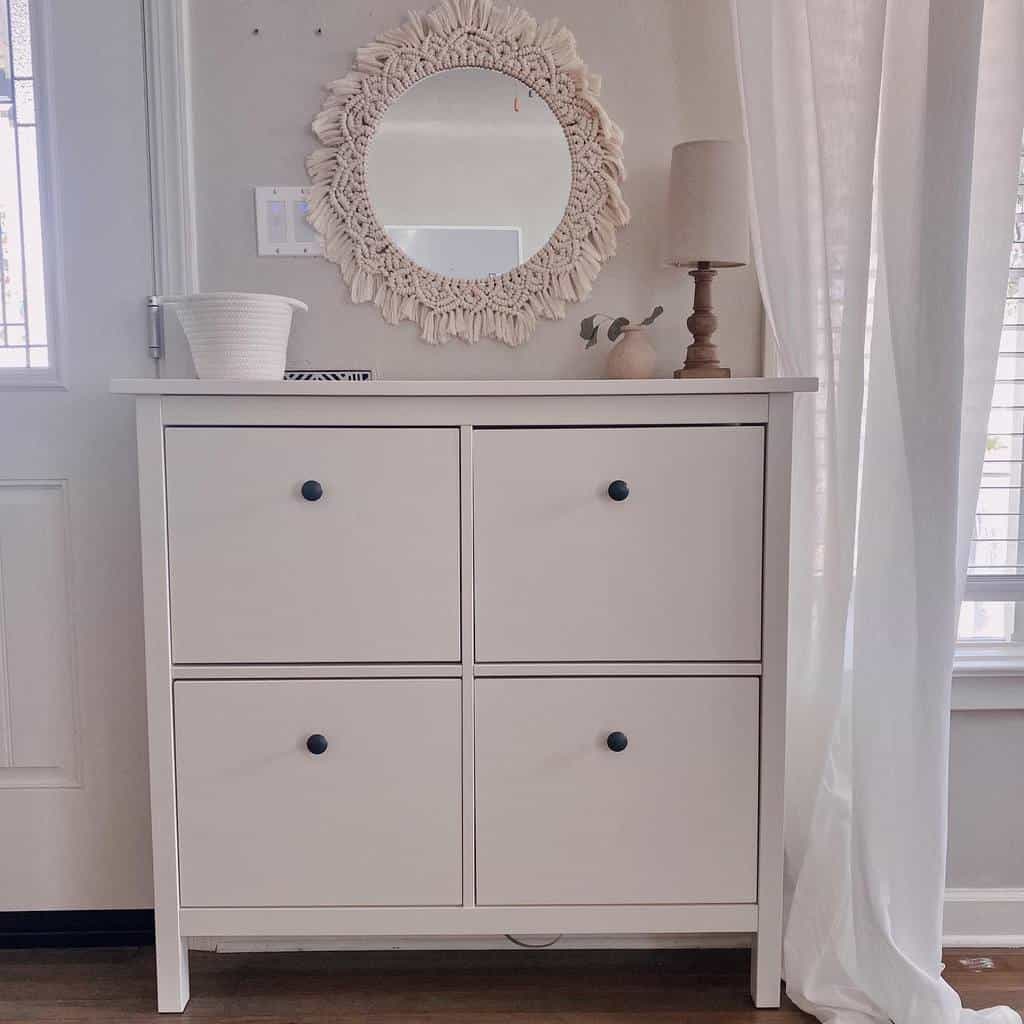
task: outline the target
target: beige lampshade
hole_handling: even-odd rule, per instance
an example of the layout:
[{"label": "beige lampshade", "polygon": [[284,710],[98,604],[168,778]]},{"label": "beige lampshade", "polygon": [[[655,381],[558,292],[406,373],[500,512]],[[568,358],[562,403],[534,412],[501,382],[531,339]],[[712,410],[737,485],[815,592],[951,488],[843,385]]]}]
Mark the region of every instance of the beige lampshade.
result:
[{"label": "beige lampshade", "polygon": [[701,140],[678,144],[672,150],[664,260],[667,266],[692,267],[705,260],[712,267],[733,267],[745,265],[749,259],[749,238],[746,157],[744,145],[736,142],[717,140]]}]

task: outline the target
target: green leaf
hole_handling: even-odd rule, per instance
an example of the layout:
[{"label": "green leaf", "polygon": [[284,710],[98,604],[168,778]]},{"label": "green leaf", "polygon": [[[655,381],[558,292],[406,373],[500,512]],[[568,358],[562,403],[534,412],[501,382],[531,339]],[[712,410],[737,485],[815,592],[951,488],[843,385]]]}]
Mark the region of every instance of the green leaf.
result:
[{"label": "green leaf", "polygon": [[664,312],[664,308],[660,305],[657,305],[653,310],[651,314],[640,323],[644,326],[647,326],[651,324]]},{"label": "green leaf", "polygon": [[621,334],[624,327],[630,324],[629,318],[624,317],[618,317],[609,325],[608,332],[608,339],[613,342],[616,341]]},{"label": "green leaf", "polygon": [[596,337],[597,327],[595,314],[583,319],[580,326],[580,337],[585,340],[590,341]]}]

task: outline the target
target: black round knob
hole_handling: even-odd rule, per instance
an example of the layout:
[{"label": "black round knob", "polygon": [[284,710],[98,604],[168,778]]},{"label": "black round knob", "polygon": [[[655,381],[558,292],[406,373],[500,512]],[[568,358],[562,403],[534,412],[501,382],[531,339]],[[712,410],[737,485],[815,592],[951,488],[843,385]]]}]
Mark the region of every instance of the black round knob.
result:
[{"label": "black round knob", "polygon": [[319,481],[313,480],[307,480],[301,486],[301,494],[304,499],[311,502],[319,500],[323,495],[323,488]]},{"label": "black round knob", "polygon": [[615,752],[621,752],[626,749],[628,742],[627,736],[622,731],[614,731],[608,735],[606,742],[609,749]]},{"label": "black round knob", "polygon": [[608,487],[608,494],[611,499],[618,502],[625,501],[629,494],[629,486],[624,480],[614,480]]},{"label": "black round knob", "polygon": [[307,738],[306,745],[307,749],[311,754],[320,755],[324,753],[328,747],[328,742],[326,737],[321,734],[312,734]]}]

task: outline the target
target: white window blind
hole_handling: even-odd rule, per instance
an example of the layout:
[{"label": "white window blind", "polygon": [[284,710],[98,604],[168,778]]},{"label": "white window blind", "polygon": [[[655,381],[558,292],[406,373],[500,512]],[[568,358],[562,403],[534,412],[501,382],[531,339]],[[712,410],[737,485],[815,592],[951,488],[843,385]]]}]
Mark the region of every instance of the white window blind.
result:
[{"label": "white window blind", "polygon": [[959,633],[961,641],[996,642],[1024,642],[1024,530],[1022,526],[1022,469],[1024,465],[1024,155],[1022,151],[1003,325],[984,462],[969,561],[967,589],[961,613]]}]

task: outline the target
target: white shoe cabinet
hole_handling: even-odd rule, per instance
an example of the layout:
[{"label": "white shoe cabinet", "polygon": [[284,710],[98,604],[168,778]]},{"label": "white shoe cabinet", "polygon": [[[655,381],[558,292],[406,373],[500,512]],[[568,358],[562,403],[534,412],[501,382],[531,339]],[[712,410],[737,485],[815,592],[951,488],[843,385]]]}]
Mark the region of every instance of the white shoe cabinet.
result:
[{"label": "white shoe cabinet", "polygon": [[754,948],[752,990],[756,1006],[778,1006],[780,996],[789,502],[793,392],[814,389],[813,380],[255,383],[121,380],[113,390],[137,396],[159,1010],[180,1012],[187,1004],[189,937],[233,939],[748,933]]}]

